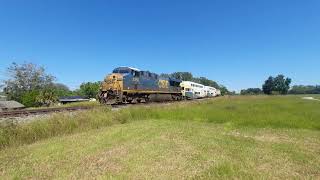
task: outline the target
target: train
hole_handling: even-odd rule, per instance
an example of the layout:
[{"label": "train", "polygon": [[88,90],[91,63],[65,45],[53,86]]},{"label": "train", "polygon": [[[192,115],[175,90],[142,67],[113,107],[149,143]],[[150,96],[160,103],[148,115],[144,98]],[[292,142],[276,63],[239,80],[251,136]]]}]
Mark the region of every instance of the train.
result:
[{"label": "train", "polygon": [[196,99],[209,97],[213,97],[220,96],[221,94],[220,90],[213,87],[207,86],[197,83],[190,81],[184,81],[180,84],[182,95],[184,98],[185,99]]},{"label": "train", "polygon": [[147,71],[143,71],[136,68],[128,67],[118,67],[113,70],[111,74],[107,75],[101,84],[98,96],[98,98],[101,104],[110,104],[139,103],[142,101],[146,102],[150,101],[150,97],[155,95],[158,96],[165,96],[170,97],[170,100],[177,101],[185,99],[194,99],[208,97],[212,97],[220,95],[218,90],[216,88],[207,86],[189,81],[181,81],[181,80],[169,77],[162,77],[155,73]]}]

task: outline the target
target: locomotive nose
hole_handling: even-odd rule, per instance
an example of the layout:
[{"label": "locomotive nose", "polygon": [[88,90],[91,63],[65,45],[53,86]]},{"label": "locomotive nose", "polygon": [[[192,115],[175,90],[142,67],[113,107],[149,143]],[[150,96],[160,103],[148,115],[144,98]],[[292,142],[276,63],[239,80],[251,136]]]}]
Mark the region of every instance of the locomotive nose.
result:
[{"label": "locomotive nose", "polygon": [[114,73],[115,74],[111,74],[106,77],[104,81],[104,85],[103,89],[107,91],[110,90],[121,90],[122,88],[123,76],[122,74],[118,74]]}]

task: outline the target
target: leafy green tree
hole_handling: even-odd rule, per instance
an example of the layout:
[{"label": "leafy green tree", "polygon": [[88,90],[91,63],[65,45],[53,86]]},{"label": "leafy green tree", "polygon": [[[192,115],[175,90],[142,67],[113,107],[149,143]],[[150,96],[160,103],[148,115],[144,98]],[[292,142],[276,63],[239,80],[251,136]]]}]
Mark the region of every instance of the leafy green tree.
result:
[{"label": "leafy green tree", "polygon": [[40,94],[36,97],[36,102],[37,102],[43,106],[49,106],[56,102],[58,99],[57,94],[56,96],[55,92],[53,88],[46,88],[42,90],[38,93]]},{"label": "leafy green tree", "polygon": [[159,75],[161,76],[159,77],[166,78],[170,78],[171,76],[171,74],[163,73]]},{"label": "leafy green tree", "polygon": [[52,88],[54,92],[54,93],[58,98],[61,97],[71,96],[74,95],[74,91],[73,93],[66,85],[59,83],[55,83]]},{"label": "leafy green tree", "polygon": [[202,77],[198,78],[194,77],[192,81],[205,85],[205,86],[209,86],[214,87],[218,89],[221,87],[215,82],[215,81],[207,79],[208,78]]},{"label": "leafy green tree", "polygon": [[285,76],[283,75],[279,75],[275,78],[274,79],[274,91],[276,91],[280,93],[281,94],[288,94],[288,92],[290,88],[290,84],[292,80],[289,78],[285,78]]},{"label": "leafy green tree", "polygon": [[27,91],[22,94],[20,102],[27,107],[37,107],[42,105],[37,101],[37,99],[38,95],[39,97],[40,92],[37,90],[30,90],[32,91]]},{"label": "leafy green tree", "polygon": [[265,82],[262,87],[265,94],[287,94],[290,88],[290,85],[292,80],[289,78],[285,78],[285,76],[283,75],[278,75],[278,76],[274,78],[275,77],[270,76]]},{"label": "leafy green tree", "polygon": [[55,79],[55,77],[51,75],[46,73],[44,67],[40,66],[40,67],[34,64],[30,63],[16,64],[18,63],[12,63],[12,64],[7,70],[7,74],[9,75],[9,79],[4,81],[4,90],[7,95],[9,100],[15,100],[21,102],[23,97],[26,102],[26,99],[30,99],[28,101],[34,98],[31,98],[33,97],[27,98],[25,97],[29,94],[35,95],[37,91],[38,91],[52,85]]},{"label": "leafy green tree", "polygon": [[226,95],[231,94],[229,91],[225,86],[221,85],[220,86],[219,88],[221,92],[221,95]]},{"label": "leafy green tree", "polygon": [[85,82],[87,83],[83,83],[80,85],[80,89],[79,91],[80,95],[82,95],[88,98],[96,98],[97,94],[98,94],[101,82]]},{"label": "leafy green tree", "polygon": [[289,89],[289,93],[292,94],[320,94],[320,86],[318,85],[314,86],[310,85],[295,85],[295,87],[294,85],[290,91]]},{"label": "leafy green tree", "polygon": [[221,90],[221,94],[223,95],[227,94],[231,94],[227,88],[225,86],[221,85],[220,85],[216,82],[212,80],[208,79],[205,77],[193,77],[192,73],[188,72],[175,72],[171,74],[162,74],[159,76],[167,78],[171,77],[182,80],[183,81],[191,81],[202,84],[206,86],[209,86],[214,87]]},{"label": "leafy green tree", "polygon": [[182,80],[183,81],[189,81],[193,80],[193,76],[192,73],[188,72],[175,72],[171,74],[170,77],[171,77]]},{"label": "leafy green tree", "polygon": [[258,95],[263,93],[263,91],[259,88],[247,88],[249,89],[245,89],[241,90],[241,93],[239,94],[244,95]]},{"label": "leafy green tree", "polygon": [[265,94],[270,94],[268,95],[272,94],[272,92],[274,88],[274,79],[271,75],[265,82],[262,87],[263,91]]}]

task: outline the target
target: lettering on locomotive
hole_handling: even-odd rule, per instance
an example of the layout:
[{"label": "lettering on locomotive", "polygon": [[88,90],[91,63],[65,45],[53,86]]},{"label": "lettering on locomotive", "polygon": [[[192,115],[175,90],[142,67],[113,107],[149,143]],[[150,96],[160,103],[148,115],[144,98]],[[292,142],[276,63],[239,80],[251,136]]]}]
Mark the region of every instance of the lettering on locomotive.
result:
[{"label": "lettering on locomotive", "polygon": [[167,80],[159,80],[158,84],[159,86],[159,88],[161,88],[165,89],[169,87],[169,84]]}]

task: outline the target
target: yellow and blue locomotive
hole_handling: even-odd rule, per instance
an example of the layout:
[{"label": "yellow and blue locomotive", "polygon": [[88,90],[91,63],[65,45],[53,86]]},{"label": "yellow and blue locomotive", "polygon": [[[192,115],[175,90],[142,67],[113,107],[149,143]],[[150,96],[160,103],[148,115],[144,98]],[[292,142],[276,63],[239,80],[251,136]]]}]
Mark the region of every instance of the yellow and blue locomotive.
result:
[{"label": "yellow and blue locomotive", "polygon": [[180,85],[181,81],[177,79],[160,77],[156,74],[148,71],[142,71],[138,69],[134,68],[126,67],[119,67],[114,69],[112,73],[107,76],[101,84],[100,91],[98,96],[100,103],[107,104],[116,104],[136,102],[146,101],[146,102],[150,100],[150,95],[170,95],[172,100],[181,100],[182,98],[181,88]]}]

